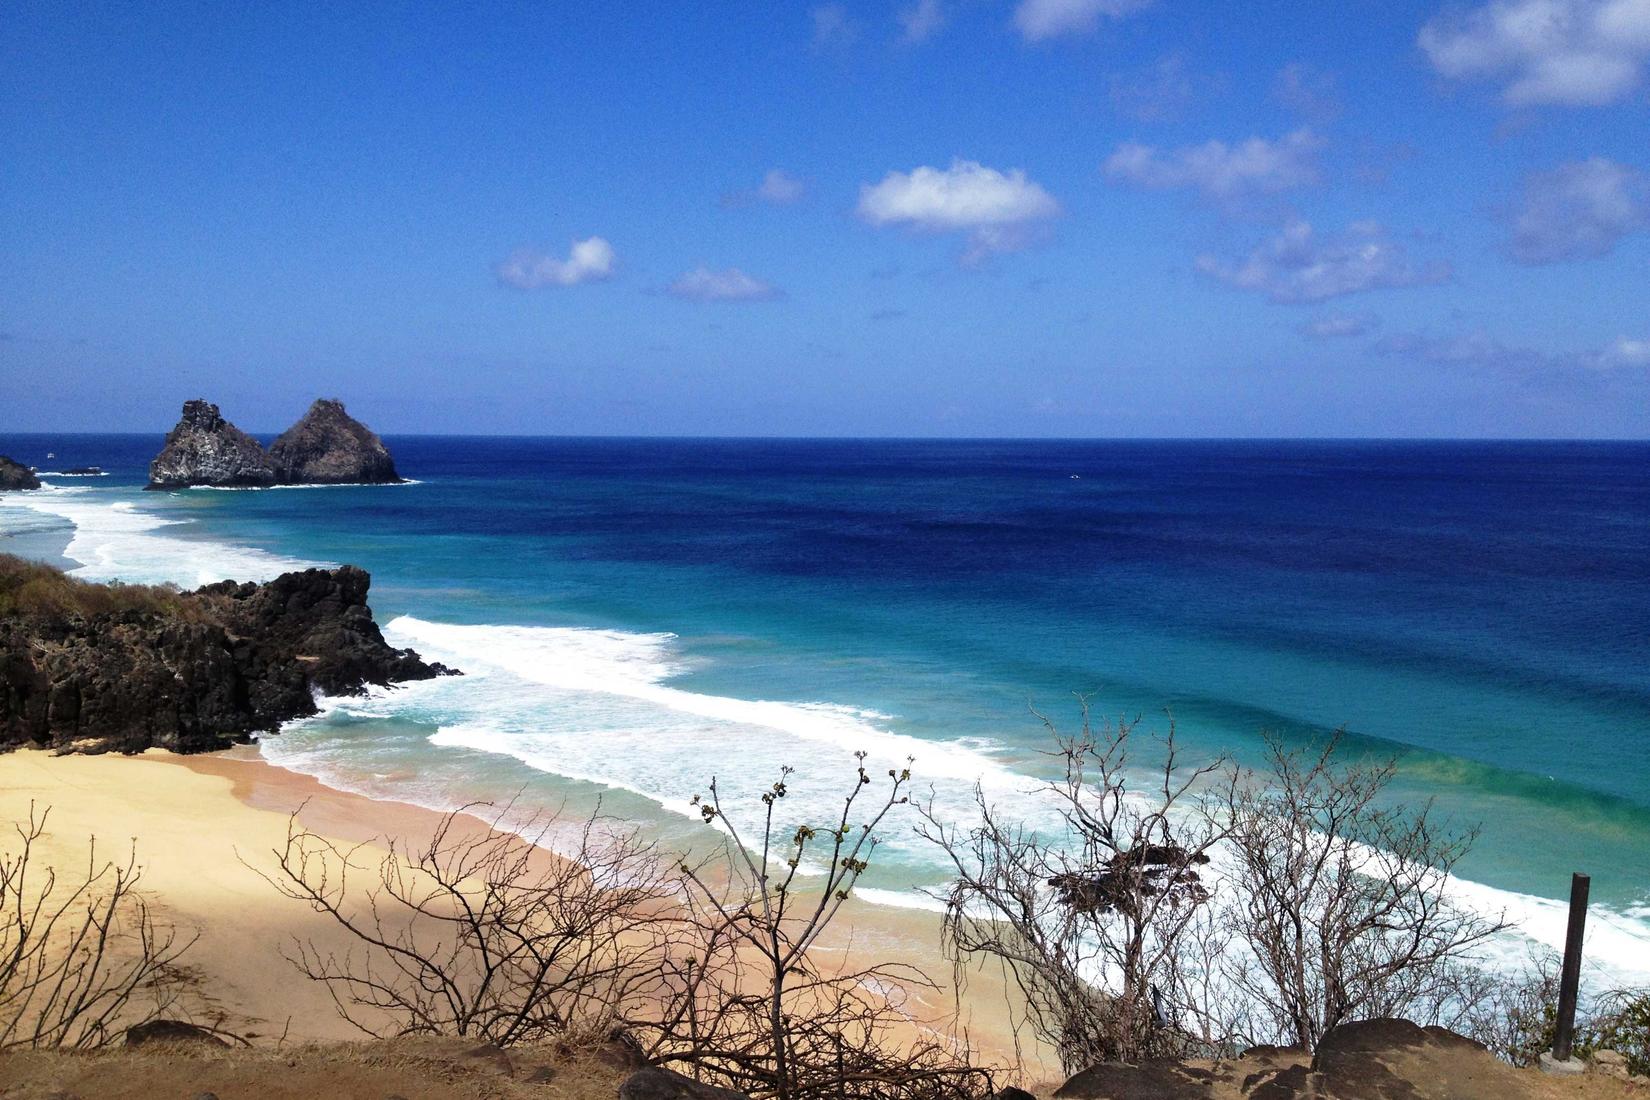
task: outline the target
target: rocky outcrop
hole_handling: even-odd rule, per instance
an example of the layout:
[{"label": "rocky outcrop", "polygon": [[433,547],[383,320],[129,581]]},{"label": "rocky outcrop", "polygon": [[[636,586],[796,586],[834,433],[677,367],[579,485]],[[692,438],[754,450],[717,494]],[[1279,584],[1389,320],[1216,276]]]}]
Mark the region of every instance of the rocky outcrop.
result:
[{"label": "rocky outcrop", "polygon": [[0,456],[0,491],[23,490],[34,490],[42,487],[38,478],[30,468],[14,461],[7,456]]},{"label": "rocky outcrop", "polygon": [[356,567],[288,573],[265,584],[222,582],[187,594],[136,586],[105,586],[80,583],[45,566],[0,556],[0,748],[30,745],[71,752],[138,751],[154,746],[181,752],[212,751],[277,729],[284,722],[316,713],[315,693],[360,694],[366,687],[431,678],[452,671],[387,645],[366,602],[371,578]]},{"label": "rocky outcrop", "polygon": [[1392,1100],[1538,1100],[1542,1092],[1532,1071],[1515,1070],[1478,1043],[1440,1027],[1422,1027],[1401,1019],[1378,1019],[1340,1025],[1327,1031],[1312,1057],[1295,1048],[1255,1047],[1233,1060],[1210,1062],[1154,1060],[1135,1065],[1106,1063],[1073,1076],[1053,1095],[1072,1100]]},{"label": "rocky outcrop", "polygon": [[651,1065],[634,1073],[623,1082],[618,1093],[620,1100],[749,1100],[747,1094],[699,1082],[671,1070]]},{"label": "rocky outcrop", "polygon": [[279,437],[270,448],[269,456],[278,482],[285,484],[372,484],[400,482],[392,457],[378,436],[348,414],[340,400],[322,399],[316,401],[299,421]]},{"label": "rocky outcrop", "polygon": [[150,465],[148,490],[167,490],[193,486],[254,487],[273,485],[276,480],[273,465],[258,442],[223,418],[217,406],[204,400],[197,399],[185,402],[179,422],[167,436],[163,448]]}]

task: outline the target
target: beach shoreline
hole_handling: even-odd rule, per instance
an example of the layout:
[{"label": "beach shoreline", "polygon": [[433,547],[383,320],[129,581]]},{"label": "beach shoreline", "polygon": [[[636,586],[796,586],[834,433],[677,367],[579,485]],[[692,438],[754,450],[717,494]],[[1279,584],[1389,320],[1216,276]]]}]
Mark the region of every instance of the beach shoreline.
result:
[{"label": "beach shoreline", "polygon": [[[428,839],[445,815],[430,808],[333,789],[311,776],[263,760],[255,743],[213,754],[179,755],[156,750],[134,755],[57,755],[27,748],[0,755],[0,815],[8,822],[26,820],[31,810],[50,812],[37,858],[64,871],[85,866],[93,837],[98,861],[123,860],[134,844],[143,889],[161,919],[196,939],[184,959],[197,979],[191,998],[193,1013],[256,1043],[363,1039],[362,1033],[338,1015],[324,986],[301,976],[282,955],[296,937],[342,956],[354,943],[333,921],[278,893],[268,879],[291,820],[341,846],[368,845],[358,862],[376,866],[390,838],[415,845]],[[939,919],[936,914],[865,903],[849,907],[819,949],[826,966],[883,961],[917,965],[940,985],[922,994],[908,1037],[933,1033],[958,1010],[950,985],[950,965],[940,956]],[[970,1015],[956,1022],[978,1054],[993,1064],[1006,1065],[1017,1057],[1000,990],[970,987],[966,1002]],[[480,831],[489,824],[474,814],[468,818]]]}]

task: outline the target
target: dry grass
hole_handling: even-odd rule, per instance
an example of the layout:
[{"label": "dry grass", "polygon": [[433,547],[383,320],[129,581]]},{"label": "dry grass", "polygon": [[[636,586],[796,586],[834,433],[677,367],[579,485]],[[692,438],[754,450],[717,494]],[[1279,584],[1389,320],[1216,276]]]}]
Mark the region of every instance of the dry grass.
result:
[{"label": "dry grass", "polygon": [[115,583],[101,584],[78,580],[49,565],[27,561],[12,555],[0,554],[0,618],[27,617],[52,618],[73,614],[89,617],[105,613],[137,612],[195,618],[198,613],[197,603],[174,587]]},{"label": "dry grass", "polygon": [[392,1097],[419,1100],[611,1100],[628,1071],[597,1047],[521,1047],[502,1057],[467,1040],[405,1039],[374,1042],[299,1046],[282,1050],[183,1046],[109,1050],[83,1053],[37,1051],[0,1054],[0,1096],[7,1100],[43,1100],[70,1096],[88,1100],[182,1100],[209,1091],[224,1100],[385,1100]]}]

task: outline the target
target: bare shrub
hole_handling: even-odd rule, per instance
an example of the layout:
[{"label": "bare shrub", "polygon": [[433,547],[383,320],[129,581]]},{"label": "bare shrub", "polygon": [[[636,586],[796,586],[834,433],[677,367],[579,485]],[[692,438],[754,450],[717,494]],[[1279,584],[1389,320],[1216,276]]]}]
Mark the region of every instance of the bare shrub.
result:
[{"label": "bare shrub", "polygon": [[[911,1021],[904,1015],[906,992],[934,986],[917,968],[900,964],[826,968],[815,959],[821,941],[869,864],[879,828],[892,810],[907,803],[908,770],[890,770],[887,791],[860,811],[860,799],[873,782],[861,761],[837,821],[825,826],[799,825],[787,835],[774,816],[788,791],[789,769],[761,797],[764,809],[759,831],[747,837],[726,813],[716,781],[698,803],[706,823],[719,823],[728,836],[717,857],[696,867],[684,866],[692,941],[672,959],[673,995],[663,1015],[641,1029],[655,1058],[704,1080],[757,1096],[797,1100],[962,1100],[991,1092],[991,1075],[968,1065],[966,1051],[931,1039],[900,1045],[894,1029]],[[822,864],[823,874],[806,876],[810,863]]]},{"label": "bare shrub", "polygon": [[1389,806],[1383,796],[1395,773],[1395,762],[1337,764],[1338,736],[1310,751],[1290,750],[1276,737],[1268,737],[1268,767],[1257,781],[1232,788],[1231,846],[1236,858],[1229,909],[1237,936],[1248,946],[1227,973],[1255,1006],[1257,1027],[1311,1051],[1326,1031],[1347,1020],[1398,1015],[1423,1024],[1456,1022],[1467,1007],[1462,994],[1470,987],[1474,950],[1507,926],[1452,904],[1447,892],[1448,878],[1475,838],[1472,831],[1455,831],[1435,818],[1431,806]]},{"label": "bare shrub", "polygon": [[1551,1051],[1555,1039],[1560,970],[1560,958],[1550,952],[1532,952],[1518,972],[1503,974],[1479,972],[1476,988],[1465,987],[1462,991],[1465,1008],[1455,1028],[1487,1047],[1494,1055],[1515,1066],[1534,1066],[1542,1053]]},{"label": "bare shrub", "polygon": [[[478,803],[443,816],[428,844],[415,847],[390,839],[387,852],[365,861],[366,844],[345,848],[309,830],[292,815],[284,848],[274,851],[278,873],[266,877],[279,891],[329,918],[351,935],[355,945],[341,956],[296,938],[287,957],[307,977],[325,983],[341,1016],[359,1030],[376,1037],[418,1034],[473,1036],[503,1045],[541,1041],[575,1027],[600,1028],[616,1021],[630,1004],[658,995],[660,942],[671,933],[677,882],[651,846],[598,814],[574,827],[566,859],[539,848],[561,824],[554,815],[516,824],[526,837],[503,828],[512,810]],[[477,809],[494,810],[488,828],[476,829],[463,818]]]},{"label": "bare shrub", "polygon": [[1581,1030],[1585,1054],[1608,1049],[1624,1055],[1628,1071],[1634,1074],[1650,1076],[1650,990],[1619,990],[1603,995],[1595,1005],[1589,1019]]},{"label": "bare shrub", "polygon": [[957,879],[943,896],[945,950],[957,962],[960,985],[971,962],[986,958],[1004,964],[1023,997],[1025,1026],[1057,1051],[1063,1068],[1071,1073],[1103,1061],[1189,1054],[1227,1046],[1217,989],[1209,983],[1221,952],[1221,929],[1213,919],[1206,868],[1227,830],[1216,810],[1228,803],[1235,775],[1223,760],[1188,768],[1180,761],[1173,724],[1157,743],[1159,762],[1137,771],[1131,753],[1139,738],[1136,721],[1120,720],[1094,728],[1084,699],[1080,734],[1063,736],[1046,720],[1064,774],[1046,787],[1063,825],[1063,837],[1042,837],[1003,817],[977,787],[978,824],[958,829],[930,802],[918,831],[946,852]]},{"label": "bare shrub", "polygon": [[123,862],[99,861],[93,842],[84,873],[62,878],[54,867],[38,868],[35,847],[45,833],[50,808],[37,811],[31,802],[28,820],[14,824],[16,837],[8,851],[0,852],[0,1049],[26,1047],[95,1048],[117,1039],[129,1027],[158,1018],[173,1004],[184,979],[178,960],[195,939],[181,940],[175,928],[157,919],[138,889],[142,874],[133,849]]}]

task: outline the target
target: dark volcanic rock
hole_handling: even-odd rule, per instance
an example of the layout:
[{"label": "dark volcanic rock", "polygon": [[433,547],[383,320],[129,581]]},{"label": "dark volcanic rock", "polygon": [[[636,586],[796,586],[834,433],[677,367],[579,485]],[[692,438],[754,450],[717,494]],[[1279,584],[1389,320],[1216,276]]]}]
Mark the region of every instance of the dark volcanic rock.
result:
[{"label": "dark volcanic rock", "polygon": [[1069,1079],[1054,1096],[1106,1100],[1357,1100],[1538,1100],[1541,1092],[1531,1084],[1539,1079],[1499,1061],[1478,1043],[1440,1027],[1424,1027],[1399,1019],[1377,1019],[1339,1025],[1325,1033],[1313,1057],[1296,1048],[1252,1047],[1233,1060],[1208,1063],[1151,1060],[1136,1066],[1105,1062]]},{"label": "dark volcanic rock", "polygon": [[634,1073],[622,1083],[618,1093],[620,1100],[749,1100],[746,1094],[698,1082],[676,1072],[653,1065]]},{"label": "dark volcanic rock", "polygon": [[4,456],[0,456],[0,491],[15,490],[33,490],[41,488],[41,484],[31,469]]},{"label": "dark volcanic rock", "polygon": [[230,1045],[217,1035],[206,1029],[187,1022],[168,1019],[156,1019],[127,1029],[125,1043],[128,1047],[136,1047],[148,1044],[189,1044],[213,1047],[226,1047]]},{"label": "dark volcanic rock", "polygon": [[272,485],[276,480],[268,457],[256,441],[224,419],[216,405],[198,399],[185,402],[180,420],[166,438],[163,448],[150,465],[148,489],[160,490],[197,486],[244,487]]},{"label": "dark volcanic rock", "polygon": [[1081,1072],[1066,1081],[1053,1096],[1078,1100],[1194,1100],[1211,1096],[1217,1076],[1214,1072],[1171,1059],[1152,1059],[1140,1064],[1102,1063]]},{"label": "dark volcanic rock", "polygon": [[397,474],[391,455],[377,435],[347,414],[342,403],[336,400],[322,399],[316,401],[301,419],[276,440],[270,449],[270,458],[277,480],[284,484],[396,483],[402,480]]},{"label": "dark volcanic rock", "polygon": [[[313,693],[358,694],[367,686],[426,679],[451,671],[386,644],[365,601],[371,579],[362,569],[347,567],[285,574],[263,585],[222,582],[188,594],[161,594],[156,599],[119,606],[119,591],[91,585],[68,589],[85,595],[79,610],[12,612],[0,617],[0,749],[29,744],[74,752],[136,752],[154,746],[187,753],[220,749],[317,711]],[[43,569],[0,557],[0,567]]]}]

